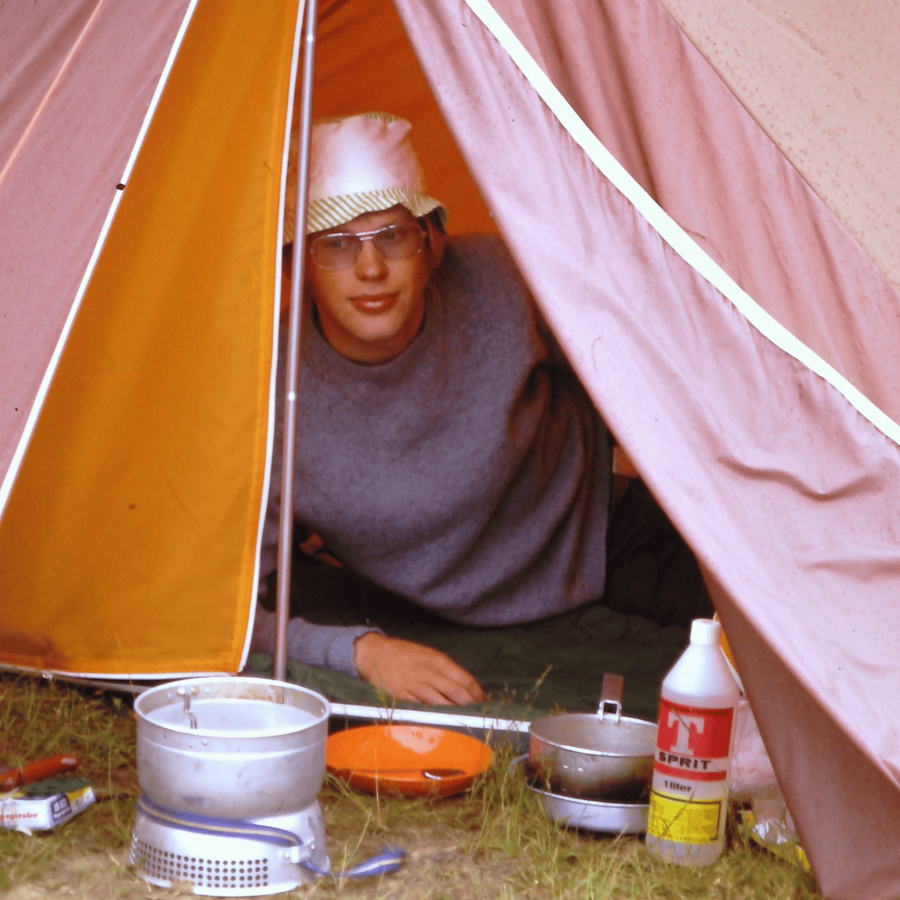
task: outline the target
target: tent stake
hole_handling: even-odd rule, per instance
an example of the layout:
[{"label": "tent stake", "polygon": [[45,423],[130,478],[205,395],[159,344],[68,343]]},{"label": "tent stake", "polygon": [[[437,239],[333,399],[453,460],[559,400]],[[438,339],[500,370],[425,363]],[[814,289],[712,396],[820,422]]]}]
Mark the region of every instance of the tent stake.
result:
[{"label": "tent stake", "polygon": [[273,657],[273,678],[282,681],[286,680],[287,658],[287,632],[289,619],[293,525],[294,468],[296,433],[296,407],[302,314],[302,288],[304,276],[308,186],[309,150],[312,119],[312,96],[314,73],[317,9],[317,0],[307,0],[298,155],[297,166],[297,188],[288,331],[288,350],[286,364],[283,451],[277,581],[275,643]]}]

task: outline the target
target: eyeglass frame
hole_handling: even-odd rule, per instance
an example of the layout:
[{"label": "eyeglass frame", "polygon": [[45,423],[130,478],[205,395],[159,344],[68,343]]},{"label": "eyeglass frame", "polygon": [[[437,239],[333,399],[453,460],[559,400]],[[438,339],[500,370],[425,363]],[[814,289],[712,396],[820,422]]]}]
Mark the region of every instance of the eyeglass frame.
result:
[{"label": "eyeglass frame", "polygon": [[[306,250],[318,268],[333,271],[349,268],[356,264],[362,251],[362,242],[367,241],[372,241],[378,253],[385,259],[410,259],[423,252],[429,241],[427,228],[421,219],[415,219],[422,239],[416,252],[408,256],[396,257],[386,257],[374,242],[377,235],[390,230],[402,227],[412,226],[412,222],[392,223],[374,230],[354,233],[354,232],[335,231],[317,235],[311,240],[307,239]],[[350,237],[357,238],[359,242],[359,248],[353,261],[345,265],[337,266],[322,265],[316,257],[314,247],[317,241],[334,237]]]}]

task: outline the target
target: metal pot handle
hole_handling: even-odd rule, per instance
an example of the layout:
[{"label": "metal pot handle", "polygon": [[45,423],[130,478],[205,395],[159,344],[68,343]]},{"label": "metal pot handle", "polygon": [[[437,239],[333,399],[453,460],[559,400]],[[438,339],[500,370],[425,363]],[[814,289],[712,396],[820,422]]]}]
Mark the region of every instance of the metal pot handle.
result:
[{"label": "metal pot handle", "polygon": [[624,677],[621,675],[606,673],[602,679],[600,700],[597,715],[602,720],[608,716],[617,723],[620,719],[624,689]]},{"label": "metal pot handle", "polygon": [[191,698],[198,694],[199,690],[196,686],[191,688],[183,687],[179,688],[175,693],[183,698],[183,711],[188,716],[190,727],[193,731],[198,728],[196,717],[191,710]]}]

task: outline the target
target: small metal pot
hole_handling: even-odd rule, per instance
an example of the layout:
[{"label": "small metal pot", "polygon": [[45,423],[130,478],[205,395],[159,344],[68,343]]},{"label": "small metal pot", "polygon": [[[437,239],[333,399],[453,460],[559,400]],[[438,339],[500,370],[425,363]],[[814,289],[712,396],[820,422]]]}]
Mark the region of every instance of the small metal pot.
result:
[{"label": "small metal pot", "polygon": [[652,773],[657,733],[657,724],[640,719],[620,716],[625,679],[619,675],[605,675],[602,683],[600,704],[596,714],[587,713],[552,715],[536,720],[530,727],[528,770],[553,791],[577,797],[634,802],[641,801],[647,794]]},{"label": "small metal pot", "polygon": [[323,696],[297,685],[249,677],[210,677],[168,683],[142,693],[135,702],[137,717],[137,770],[142,791],[157,803],[178,811],[220,818],[250,819],[295,813],[313,804],[324,781],[327,728],[330,706]]}]

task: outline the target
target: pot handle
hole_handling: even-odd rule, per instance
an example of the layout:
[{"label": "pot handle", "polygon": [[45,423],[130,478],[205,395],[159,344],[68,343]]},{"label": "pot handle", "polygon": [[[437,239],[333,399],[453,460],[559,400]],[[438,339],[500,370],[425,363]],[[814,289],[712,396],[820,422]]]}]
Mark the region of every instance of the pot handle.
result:
[{"label": "pot handle", "polygon": [[602,678],[600,701],[597,714],[601,721],[608,716],[618,723],[621,714],[622,702],[624,691],[624,677],[620,675],[607,673]]}]

